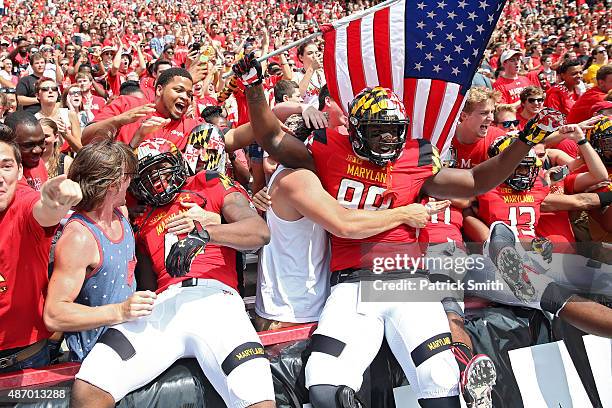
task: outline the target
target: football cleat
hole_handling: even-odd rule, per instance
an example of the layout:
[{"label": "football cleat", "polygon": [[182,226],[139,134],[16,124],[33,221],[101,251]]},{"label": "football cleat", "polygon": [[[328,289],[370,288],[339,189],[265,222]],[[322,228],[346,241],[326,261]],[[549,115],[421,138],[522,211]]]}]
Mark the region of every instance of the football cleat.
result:
[{"label": "football cleat", "polygon": [[477,354],[469,361],[465,369],[462,373],[460,381],[461,392],[469,408],[492,408],[492,396],[491,398],[492,388],[496,382],[496,371],[494,363],[487,355],[481,354]]},{"label": "football cleat", "polygon": [[525,269],[524,265],[523,258],[517,249],[517,239],[513,231],[507,225],[502,222],[496,222],[491,225],[491,230],[489,238],[485,247],[485,252],[497,267],[498,271],[513,293],[521,302],[532,302],[536,300],[536,291]]}]

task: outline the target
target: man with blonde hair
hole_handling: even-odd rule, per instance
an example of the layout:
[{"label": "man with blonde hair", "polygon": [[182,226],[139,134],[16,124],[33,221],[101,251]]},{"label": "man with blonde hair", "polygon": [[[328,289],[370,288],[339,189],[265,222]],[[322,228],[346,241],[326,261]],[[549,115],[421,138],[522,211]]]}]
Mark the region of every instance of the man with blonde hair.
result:
[{"label": "man with blonde hair", "polygon": [[495,105],[499,98],[499,92],[482,87],[474,87],[469,90],[463,110],[460,115],[459,124],[457,125],[452,144],[455,148],[457,152],[457,167],[468,169],[487,159],[487,149],[491,142],[498,136],[504,134],[503,131],[493,126]]},{"label": "man with blonde hair", "polygon": [[505,133],[514,132],[518,130],[519,121],[516,114],[517,110],[514,105],[506,104],[500,104],[496,106],[494,114],[494,125]]}]

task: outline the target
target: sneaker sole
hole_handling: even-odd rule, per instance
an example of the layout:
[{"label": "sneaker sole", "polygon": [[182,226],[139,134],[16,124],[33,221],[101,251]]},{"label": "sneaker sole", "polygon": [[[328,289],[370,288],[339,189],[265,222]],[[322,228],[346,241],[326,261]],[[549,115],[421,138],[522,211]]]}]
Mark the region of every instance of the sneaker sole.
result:
[{"label": "sneaker sole", "polygon": [[523,262],[521,258],[514,248],[508,247],[501,250],[497,258],[497,267],[503,279],[508,285],[515,296],[520,300],[524,302],[531,302],[535,300],[536,295],[536,291],[533,285],[527,276],[524,270]]},{"label": "sneaker sole", "polygon": [[470,396],[474,402],[469,406],[472,408],[492,408],[491,390],[496,382],[496,370],[493,361],[487,356],[479,356],[476,360],[472,361],[469,367],[467,368],[465,390]]}]

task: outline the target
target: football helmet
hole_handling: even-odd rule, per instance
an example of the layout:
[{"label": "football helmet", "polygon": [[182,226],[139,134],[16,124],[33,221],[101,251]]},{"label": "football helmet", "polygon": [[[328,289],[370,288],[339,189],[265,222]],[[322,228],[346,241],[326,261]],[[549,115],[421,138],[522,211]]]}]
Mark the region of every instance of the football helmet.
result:
[{"label": "football helmet", "polygon": [[603,162],[608,167],[612,167],[612,121],[609,117],[604,117],[595,123],[593,128],[588,131],[587,136],[591,144]]},{"label": "football helmet", "polygon": [[[403,103],[396,94],[389,89],[381,87],[363,89],[349,105],[349,139],[356,155],[360,156],[381,167],[398,159],[404,147],[409,123]],[[380,137],[386,133],[387,137]]]},{"label": "football helmet", "polygon": [[185,183],[188,176],[184,161],[180,152],[176,146],[171,142],[165,139],[156,138],[142,142],[138,148],[138,174],[132,181],[130,189],[136,197],[153,206],[157,207],[165,205],[171,202]]},{"label": "football helmet", "polygon": [[[542,167],[542,163],[537,156],[534,150],[531,148],[527,154],[516,168],[511,176],[504,181],[510,187],[518,191],[528,191],[534,186],[540,169]],[[518,139],[507,135],[496,138],[487,151],[490,158],[494,157],[506,149]]]},{"label": "football helmet", "polygon": [[184,159],[188,166],[189,171],[193,175],[200,171],[207,170],[212,170],[225,174],[226,163],[225,144],[224,137],[219,128],[211,124],[204,123],[193,128],[188,137],[187,145],[185,149]]}]

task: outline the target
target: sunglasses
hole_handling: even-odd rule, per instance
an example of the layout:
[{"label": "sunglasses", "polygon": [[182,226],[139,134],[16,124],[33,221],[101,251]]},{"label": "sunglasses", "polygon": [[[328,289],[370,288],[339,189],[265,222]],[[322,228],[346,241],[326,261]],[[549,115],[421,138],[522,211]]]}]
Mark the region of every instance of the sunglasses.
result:
[{"label": "sunglasses", "polygon": [[68,95],[74,96],[76,95],[80,95],[83,93],[79,90],[75,90],[74,91],[70,91],[69,90]]},{"label": "sunglasses", "polygon": [[9,94],[16,94],[16,89],[14,88],[0,88],[0,93]]},{"label": "sunglasses", "polygon": [[601,50],[597,50],[596,53],[601,54],[607,53],[606,52],[606,50],[604,49],[599,49]]},{"label": "sunglasses", "polygon": [[509,128],[518,126],[520,122],[519,120],[510,120],[506,121],[503,121],[499,123],[505,128]]},{"label": "sunglasses", "polygon": [[40,91],[47,92],[49,91],[58,92],[59,88],[56,86],[44,86],[39,88]]},{"label": "sunglasses", "polygon": [[544,98],[529,98],[526,100],[530,103],[542,103],[544,102]]}]

